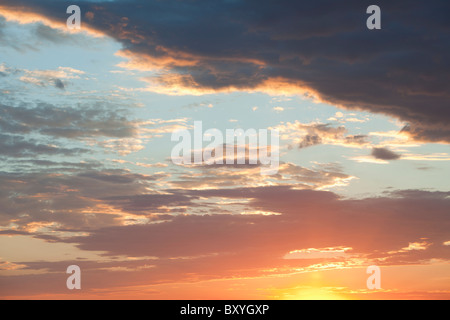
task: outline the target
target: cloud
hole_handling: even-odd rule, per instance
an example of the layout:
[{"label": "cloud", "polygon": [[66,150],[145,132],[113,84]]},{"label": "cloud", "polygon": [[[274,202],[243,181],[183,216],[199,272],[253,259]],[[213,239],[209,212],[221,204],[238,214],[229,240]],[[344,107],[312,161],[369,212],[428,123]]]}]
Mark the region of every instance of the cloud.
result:
[{"label": "cloud", "polygon": [[376,159],[383,160],[397,160],[401,158],[401,155],[397,154],[386,148],[373,148],[371,155]]},{"label": "cloud", "polygon": [[2,261],[0,257],[0,271],[9,270],[15,270],[20,269],[26,267],[26,265],[21,264],[23,265],[13,263],[6,261]]},{"label": "cloud", "polygon": [[[175,128],[186,128],[186,119],[134,121],[120,108],[97,105],[62,108],[48,104],[19,104],[15,106],[4,103],[0,105],[0,154],[7,159],[2,164],[16,168],[15,172],[0,172],[0,234],[33,236],[54,243],[71,243],[86,251],[104,251],[108,261],[83,261],[83,281],[93,290],[130,285],[151,285],[168,282],[281,275],[331,268],[353,267],[371,263],[382,265],[417,264],[450,259],[448,221],[449,193],[418,190],[401,191],[363,199],[342,199],[335,193],[322,190],[347,183],[352,177],[334,166],[301,167],[291,163],[281,163],[278,174],[265,181],[248,166],[199,166],[180,173],[145,175],[123,170],[110,170],[97,163],[77,163],[73,160],[50,161],[38,155],[75,156],[89,151],[74,144],[85,141],[124,153],[140,150],[145,139],[171,132]],[[378,34],[365,29],[365,3],[355,0],[342,3],[322,0],[314,3],[244,1],[190,2],[169,1],[144,3],[135,1],[81,2],[83,12],[89,12],[82,24],[90,30],[109,35],[122,43],[123,68],[139,69],[148,86],[142,89],[169,94],[200,94],[239,90],[251,92],[259,91],[275,94],[301,94],[352,109],[361,109],[393,115],[411,123],[402,132],[421,140],[448,141],[448,62],[440,52],[448,52],[447,4],[431,2],[426,9],[415,1],[408,2],[409,11],[405,13],[403,3],[382,2],[383,28]],[[26,270],[37,274],[0,278],[1,288],[10,294],[29,292],[62,292],[65,275],[60,273],[71,261],[46,262],[40,261],[17,262],[9,259],[0,266],[12,272]],[[283,135],[295,133],[293,141],[301,148],[322,144],[336,144],[361,148],[370,146],[365,135],[348,133],[345,127],[328,124],[295,122],[281,125]],[[1,12],[9,19],[29,23],[48,17],[45,25],[35,28],[39,38],[56,43],[64,42],[69,35],[59,32],[65,27],[61,17],[66,5],[52,1],[1,3],[9,8],[22,5],[23,15],[17,10]],[[15,70],[1,65],[0,76],[6,77],[17,71],[25,82],[64,89],[69,81],[84,74],[69,69],[43,70]],[[394,160],[400,156],[386,148],[374,148],[372,158]],[[118,256],[133,258],[128,261],[113,260]],[[282,259],[290,254],[301,259]]]},{"label": "cloud", "polygon": [[65,86],[63,82],[59,79],[53,79],[54,85],[56,88],[64,90]]},{"label": "cloud", "polygon": [[[294,189],[300,184],[259,187],[239,187],[218,189],[219,184],[206,190],[176,189],[148,193],[153,183],[161,179],[161,175],[140,175],[121,170],[90,170],[74,166],[71,174],[30,173],[29,174],[1,174],[0,202],[3,209],[1,219],[4,226],[14,221],[14,230],[33,234],[46,240],[76,243],[82,250],[105,251],[110,255],[153,256],[163,258],[209,256],[204,263],[221,263],[231,254],[233,258],[227,264],[228,272],[241,267],[244,262],[262,269],[276,266],[281,258],[292,251],[303,252],[309,248],[329,248],[352,247],[351,257],[361,259],[374,259],[379,263],[394,263],[436,258],[448,259],[448,253],[437,245],[449,240],[446,216],[449,198],[448,193],[413,190],[398,191],[381,197],[356,200],[342,199],[332,192]],[[279,172],[284,176],[291,175],[290,181],[298,175],[301,181],[319,183],[326,175],[291,165],[284,165]],[[64,236],[65,232],[75,230],[87,232],[83,237]],[[421,243],[425,237],[430,245],[421,245],[422,250],[405,250]],[[217,198],[227,202],[228,213],[224,213]],[[268,236],[272,240],[269,248],[265,243]],[[193,259],[191,268],[200,268]],[[428,215],[422,214],[425,209],[432,213]],[[333,253],[334,260],[342,255]],[[378,242],[368,241],[377,237]],[[335,166],[324,166],[330,170]]]},{"label": "cloud", "polygon": [[422,126],[417,124],[413,122],[413,123],[407,125],[400,131],[403,133],[409,134],[412,138],[419,141],[434,142],[446,142],[450,141],[450,130],[446,129],[449,127],[441,127],[440,123],[436,123],[436,127],[430,126]]},{"label": "cloud", "polygon": [[47,136],[58,138],[78,139],[88,137],[114,137],[118,138],[133,137],[137,132],[137,128],[136,123],[127,119],[124,110],[117,109],[112,106],[106,106],[98,103],[92,106],[78,107],[59,107],[46,103],[39,103],[34,106],[32,105],[11,106],[0,103],[0,126],[3,132],[20,133],[30,133],[35,132]]},{"label": "cloud", "polygon": [[0,75],[3,77],[5,77],[12,74],[16,74],[20,72],[20,70],[18,69],[12,68],[8,66],[4,63],[3,63],[1,64],[0,65]]},{"label": "cloud", "polygon": [[[86,237],[73,237],[66,241],[78,244],[81,249],[107,251],[109,255],[154,256],[162,258],[179,257],[193,257],[201,255],[218,254],[217,260],[231,259],[232,264],[227,264],[228,268],[257,267],[264,268],[275,267],[283,256],[293,251],[303,252],[308,248],[352,248],[351,254],[362,259],[371,259],[381,264],[409,263],[423,259],[450,259],[450,251],[442,243],[448,239],[448,225],[447,221],[448,193],[417,191],[400,192],[387,197],[356,200],[340,200],[334,193],[306,190],[295,190],[289,187],[267,187],[265,188],[206,190],[189,192],[185,195],[234,199],[250,198],[249,206],[254,209],[269,212],[278,212],[282,215],[226,215],[213,213],[204,215],[179,215],[157,224],[121,226],[100,229],[92,232]],[[424,208],[432,208],[429,215],[422,215]],[[150,205],[154,199],[141,198]],[[427,238],[427,245],[423,245],[423,238]],[[239,258],[245,259],[239,263]]]},{"label": "cloud", "polygon": [[205,163],[197,165],[186,165],[183,167],[193,170],[187,173],[184,171],[178,174],[173,174],[170,184],[175,188],[180,189],[213,189],[219,187],[250,187],[276,185],[283,185],[295,183],[298,189],[314,189],[321,190],[346,185],[356,177],[346,174],[339,167],[317,165],[312,168],[307,168],[288,162],[279,164],[278,172],[272,175],[268,178],[260,174],[262,164],[258,162],[257,164],[250,164],[247,156],[244,164],[224,164],[213,164],[209,165]]},{"label": "cloud", "polygon": [[352,248],[339,247],[335,248],[312,248],[297,250],[292,251],[285,255],[283,259],[310,259],[328,258],[344,257],[349,255],[345,252],[352,250]]},{"label": "cloud", "polygon": [[[67,243],[89,252],[102,252],[103,260],[78,260],[88,291],[134,285],[154,285],[164,283],[256,277],[285,276],[306,272],[356,267],[373,264],[384,266],[418,264],[439,260],[447,262],[450,258],[448,220],[449,193],[414,190],[396,191],[379,197],[360,199],[343,199],[331,192],[295,189],[296,185],[244,188],[220,188],[205,190],[167,190],[163,193],[145,194],[149,191],[142,187],[142,181],[151,182],[154,177],[127,174],[123,171],[98,171],[59,176],[39,175],[0,177],[2,189],[0,200],[4,214],[24,228],[16,228],[16,234],[31,234],[52,243]],[[49,294],[60,292],[57,285],[61,281],[54,276],[74,261],[60,261],[56,262],[20,261],[21,268],[10,272],[35,272],[33,276],[0,277],[0,281],[8,294],[29,292],[42,292],[42,281],[48,281],[44,291]],[[221,211],[220,202],[207,202],[215,198],[222,199],[230,209],[233,203],[241,203],[241,209],[232,209],[227,214]],[[124,218],[128,215],[149,217],[145,222],[128,224]],[[62,225],[52,232],[45,231],[49,222]],[[29,284],[25,291],[19,285],[23,281]],[[26,211],[33,213],[28,216],[19,216]],[[14,230],[6,230],[7,234],[14,236]],[[9,259],[12,266],[20,263]],[[60,190],[67,190],[67,195],[61,194]],[[199,214],[193,214],[199,209],[204,210]]]},{"label": "cloud", "polygon": [[25,74],[19,78],[20,81],[36,85],[36,86],[45,87],[50,84],[56,88],[64,90],[67,84],[66,79],[79,79],[84,73],[83,71],[75,69],[68,67],[60,67],[56,70],[32,70],[32,71],[24,69],[15,71],[23,73]]},{"label": "cloud", "polygon": [[273,110],[278,113],[284,111],[284,108],[279,106],[278,107],[274,107]]},{"label": "cloud", "polygon": [[[56,146],[69,142],[71,145],[80,144],[91,148],[100,147],[107,151],[125,155],[142,150],[149,139],[159,137],[175,130],[187,128],[185,118],[164,120],[160,119],[139,120],[131,119],[127,104],[123,105],[103,99],[99,101],[90,101],[70,106],[57,106],[53,104],[41,102],[31,103],[18,101],[14,103],[0,101],[0,128],[4,133],[13,134],[8,136],[8,140],[3,141],[4,147],[13,138],[23,143],[4,151],[3,156],[24,156],[31,155],[31,149],[49,154],[57,154]],[[38,149],[29,145],[24,144],[25,140],[41,145]],[[74,150],[73,154],[89,151],[83,147]],[[67,148],[60,152],[69,155],[71,151]],[[16,138],[12,135],[21,135]]]},{"label": "cloud", "polygon": [[[66,20],[58,18],[57,13],[66,12],[67,4],[55,2],[55,1],[50,0],[42,2],[42,5],[48,9],[53,9],[53,16],[47,15],[43,12],[47,11],[40,8],[31,8],[29,1],[20,1],[13,3],[8,3],[5,1],[0,5],[2,20],[11,21],[23,24],[37,24],[37,28],[36,33],[42,36],[44,40],[46,36],[50,38],[58,33],[62,32],[73,35],[84,34],[88,34],[95,37],[102,37],[103,33],[90,28],[86,24],[82,30],[72,29],[69,30],[66,25]],[[42,28],[39,24],[41,24],[45,27],[49,27],[56,30],[50,31],[46,28]],[[55,39],[46,39],[50,41]]]},{"label": "cloud", "polygon": [[289,122],[283,123],[275,127],[280,131],[281,138],[284,140],[292,140],[300,149],[317,145],[324,144],[340,145],[346,147],[359,148],[368,146],[367,135],[349,135],[346,127],[342,125],[338,127],[335,127],[330,124],[319,123],[315,122],[305,124],[296,120],[294,123]]},{"label": "cloud", "polygon": [[[131,211],[122,211],[114,201],[119,201],[114,197],[133,197],[137,194],[147,194],[149,189],[162,176],[154,175],[133,174],[123,170],[110,170],[99,167],[89,170],[88,164],[73,165],[67,163],[68,171],[57,167],[46,170],[36,170],[29,172],[22,172],[0,173],[0,204],[2,208],[0,215],[0,224],[2,229],[32,232],[43,234],[67,230],[84,230],[109,225],[115,225],[123,223],[139,223],[139,218]],[[150,212],[145,213],[150,216]]]},{"label": "cloud", "polygon": [[[383,28],[374,32],[365,27],[366,9],[371,3],[353,0],[338,4],[329,0],[312,3],[283,1],[269,1],[262,5],[257,1],[234,2],[220,1],[204,6],[203,1],[178,3],[173,1],[141,3],[137,1],[85,2],[81,4],[85,12],[91,12],[96,18],[84,21],[85,28],[113,37],[123,44],[122,54],[131,60],[122,67],[144,70],[159,70],[158,76],[144,77],[157,92],[172,92],[197,94],[238,90],[266,90],[270,82],[289,84],[289,91],[316,95],[320,100],[352,109],[361,109],[395,116],[409,123],[409,131],[414,138],[430,141],[450,141],[448,129],[450,114],[447,110],[449,63],[441,54],[449,50],[448,27],[442,12],[448,11],[450,4],[440,1],[427,2],[426,9],[420,1],[407,2],[412,12],[406,14],[401,3],[384,1],[378,4],[382,9]],[[27,12],[44,20],[56,20],[64,8],[52,1],[21,1],[21,5],[28,7]],[[8,2],[2,5],[9,10],[6,15],[10,20],[19,5],[15,2]],[[145,20],[135,14],[147,12]],[[25,13],[21,18],[24,22],[36,20],[25,19]],[[242,13],[252,11],[251,17]]]},{"label": "cloud", "polygon": [[336,112],[334,116],[327,119],[329,121],[333,121],[341,123],[351,122],[356,123],[363,123],[369,121],[369,118],[367,117],[363,118],[365,119],[356,118],[354,113],[350,113],[350,114],[343,116],[345,115],[341,112]]},{"label": "cloud", "polygon": [[44,144],[34,139],[26,139],[21,136],[0,134],[0,155],[8,157],[34,157],[40,155],[58,155],[73,156],[85,153],[90,152],[90,150],[82,148],[68,148],[56,145],[52,143]]},{"label": "cloud", "polygon": [[118,153],[123,156],[127,155],[131,153],[137,152],[144,149],[143,142],[142,140],[135,138],[122,138],[118,139],[109,139],[104,141],[96,142],[92,144],[97,144],[109,151]]},{"label": "cloud", "polygon": [[195,197],[184,195],[180,192],[175,192],[172,194],[146,194],[130,196],[119,196],[102,198],[109,204],[120,207],[124,211],[137,213],[142,212],[143,214],[156,213],[162,213],[171,212],[170,207],[187,207],[181,211],[187,211],[188,206],[194,207],[193,200],[197,198]]},{"label": "cloud", "polygon": [[34,30],[34,33],[37,38],[58,44],[64,43],[72,40],[73,38],[68,33],[64,33],[63,31],[41,24],[37,24]]}]

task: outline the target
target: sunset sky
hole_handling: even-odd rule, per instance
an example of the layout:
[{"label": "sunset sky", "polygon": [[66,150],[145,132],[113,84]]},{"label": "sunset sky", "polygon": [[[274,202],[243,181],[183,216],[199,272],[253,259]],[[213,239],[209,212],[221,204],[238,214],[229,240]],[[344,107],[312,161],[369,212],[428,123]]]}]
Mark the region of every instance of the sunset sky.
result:
[{"label": "sunset sky", "polygon": [[[100,1],[0,0],[0,299],[450,299],[450,25],[448,1],[409,1],[316,0],[312,1],[232,0]],[[193,130],[194,121],[202,121],[204,129],[277,129],[280,133],[280,166],[276,175],[260,175],[260,165],[176,165],[171,161],[172,133],[181,129]],[[381,30],[368,30],[366,8],[373,3],[381,7]],[[81,290],[68,290],[66,268],[77,264],[81,270]],[[70,30],[66,25],[68,5],[81,7],[81,30]],[[373,265],[381,267],[381,289],[368,290],[366,267]]]}]

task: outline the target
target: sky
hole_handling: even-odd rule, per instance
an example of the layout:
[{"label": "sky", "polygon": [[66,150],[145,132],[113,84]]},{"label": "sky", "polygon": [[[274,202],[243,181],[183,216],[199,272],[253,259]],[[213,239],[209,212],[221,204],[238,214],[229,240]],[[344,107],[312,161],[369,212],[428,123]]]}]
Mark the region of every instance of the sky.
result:
[{"label": "sky", "polygon": [[[107,1],[1,0],[0,9],[0,299],[450,299],[450,111],[449,107],[450,53],[450,4],[446,1],[366,1],[356,0],[278,1],[229,0],[153,1],[121,0]],[[279,130],[279,165],[276,174],[261,175],[262,164],[174,164],[172,133],[185,129],[192,133],[197,120],[205,129]],[[381,8],[381,29],[368,30],[366,8],[375,3]],[[66,269],[73,264],[81,268],[81,290],[68,290]],[[67,26],[69,4],[81,8],[81,29],[72,29]],[[367,266],[380,267],[381,289],[367,288]]]}]

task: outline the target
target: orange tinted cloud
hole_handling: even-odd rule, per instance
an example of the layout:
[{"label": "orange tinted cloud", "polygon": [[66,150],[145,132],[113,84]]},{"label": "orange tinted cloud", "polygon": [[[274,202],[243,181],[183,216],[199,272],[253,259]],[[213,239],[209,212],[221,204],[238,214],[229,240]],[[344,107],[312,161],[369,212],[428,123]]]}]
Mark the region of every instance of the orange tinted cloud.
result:
[{"label": "orange tinted cloud", "polygon": [[[277,95],[300,95],[312,99],[317,103],[323,102],[317,92],[298,81],[294,81],[280,77],[276,77],[267,79],[255,86],[239,86],[231,85],[227,87],[215,88],[204,86],[199,84],[192,75],[186,74],[172,73],[163,73],[157,76],[147,77],[141,77],[141,80],[149,84],[146,88],[120,88],[126,91],[147,91],[161,94],[178,96],[189,95],[197,96],[220,93],[243,92],[254,93],[258,92],[276,96]],[[158,69],[166,67],[165,65],[159,66],[153,65],[145,67]],[[127,64],[122,64],[119,65],[127,68]],[[137,68],[138,66],[133,66]]]},{"label": "orange tinted cloud", "polygon": [[0,15],[4,17],[8,21],[24,24],[41,23],[49,27],[60,30],[67,33],[73,33],[86,32],[91,36],[98,37],[102,37],[106,35],[102,32],[93,28],[86,24],[83,24],[83,26],[80,30],[74,29],[68,29],[66,23],[66,19],[56,19],[44,14],[42,14],[28,7],[24,6],[8,6],[0,5]]}]

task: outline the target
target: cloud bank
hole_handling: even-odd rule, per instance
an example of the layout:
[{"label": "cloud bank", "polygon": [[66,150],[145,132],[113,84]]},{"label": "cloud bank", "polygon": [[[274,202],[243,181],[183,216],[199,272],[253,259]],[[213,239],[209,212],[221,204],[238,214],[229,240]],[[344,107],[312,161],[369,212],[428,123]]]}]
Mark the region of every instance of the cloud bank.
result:
[{"label": "cloud bank", "polygon": [[[321,100],[350,109],[360,109],[391,115],[410,123],[403,129],[418,140],[450,142],[450,112],[448,106],[450,65],[444,54],[450,50],[450,26],[445,13],[449,11],[450,4],[443,1],[378,1],[382,11],[382,30],[369,31],[366,27],[368,1],[349,0],[340,2],[325,0],[311,2],[299,1],[218,1],[212,2],[204,0],[195,2],[183,1],[150,1],[143,3],[139,1],[86,2],[78,4],[89,18],[83,21],[86,27],[117,39],[124,46],[120,54],[130,60],[121,65],[126,68],[157,71],[156,75],[144,77],[149,84],[148,90],[187,93],[208,93],[235,90],[251,90],[299,93],[308,92]],[[37,2],[23,1],[5,1],[2,5],[10,19],[18,9],[59,22],[64,19],[65,8],[63,3],[48,0]]]}]

